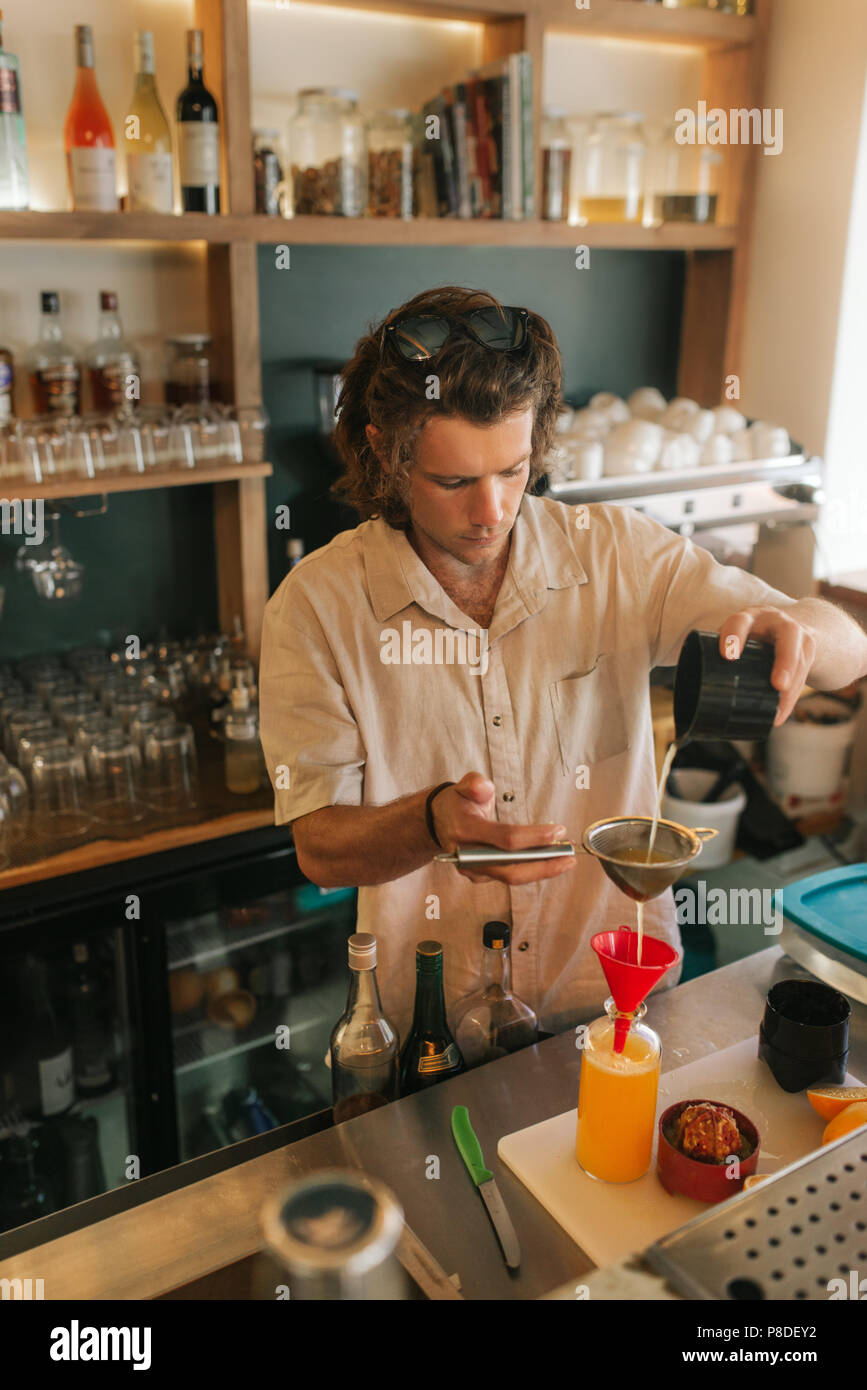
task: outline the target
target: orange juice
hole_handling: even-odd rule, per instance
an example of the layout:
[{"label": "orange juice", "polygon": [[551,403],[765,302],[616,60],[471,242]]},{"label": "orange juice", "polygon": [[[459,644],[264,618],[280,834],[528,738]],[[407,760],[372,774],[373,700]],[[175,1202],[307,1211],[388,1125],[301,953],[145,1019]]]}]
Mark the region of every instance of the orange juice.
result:
[{"label": "orange juice", "polygon": [[614,1027],[607,1017],[591,1024],[581,1061],[576,1148],[576,1158],[581,1167],[592,1177],[611,1182],[630,1182],[642,1176],[650,1165],[655,1126],[656,1105],[661,1053],[658,1039],[651,1029],[634,1023],[627,1035],[622,1053],[613,1051]]}]

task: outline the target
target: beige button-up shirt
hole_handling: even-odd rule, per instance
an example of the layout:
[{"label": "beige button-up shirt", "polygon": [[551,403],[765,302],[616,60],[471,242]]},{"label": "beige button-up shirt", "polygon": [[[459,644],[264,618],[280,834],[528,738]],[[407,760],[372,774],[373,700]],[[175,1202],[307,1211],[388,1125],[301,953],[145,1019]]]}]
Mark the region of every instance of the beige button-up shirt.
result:
[{"label": "beige button-up shirt", "polygon": [[[632,508],[603,504],[581,508],[525,495],[514,525],[509,561],[486,641],[425,566],[404,535],[379,519],[367,521],[304,558],[284,579],[265,610],[260,681],[262,740],[275,791],[276,822],[285,823],[329,805],[380,805],[475,769],[495,783],[497,819],[518,824],[561,823],[576,843],[589,823],[616,814],[653,814],[656,796],[649,671],[676,663],[683,639],[691,628],[717,631],[729,616],[747,605],[790,605],[794,600],[740,569],[720,565],[708,552]],[[379,981],[385,1010],[405,1038],[413,1014],[415,942],[432,936],[443,943],[447,1011],[479,981],[482,924],[496,918],[512,925],[513,987],[552,1032],[598,1015],[608,991],[589,938],[597,931],[635,922],[635,905],[617,891],[594,858],[580,854],[573,872],[524,886],[470,883],[451,865],[434,862],[393,882],[359,889],[357,929],[377,936]],[[680,946],[672,890],[645,906],[645,930]],[[679,979],[679,966],[662,982],[669,987]]]}]

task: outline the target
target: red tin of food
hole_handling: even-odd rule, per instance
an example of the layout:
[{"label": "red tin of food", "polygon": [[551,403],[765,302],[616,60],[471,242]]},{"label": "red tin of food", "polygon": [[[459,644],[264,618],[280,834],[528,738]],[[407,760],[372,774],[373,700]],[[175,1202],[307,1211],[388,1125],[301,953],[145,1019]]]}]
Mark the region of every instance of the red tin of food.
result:
[{"label": "red tin of food", "polygon": [[[665,1190],[672,1195],[684,1195],[706,1203],[718,1203],[740,1192],[745,1178],[756,1171],[760,1147],[759,1133],[752,1121],[733,1106],[718,1101],[700,1099],[681,1101],[667,1108],[659,1118],[657,1165],[658,1176]],[[683,1153],[669,1141],[664,1131],[670,1127],[688,1107],[708,1105],[724,1109],[733,1117],[741,1134],[753,1147],[748,1157],[740,1160],[738,1178],[730,1177],[731,1165],[724,1162],[706,1162]]]}]

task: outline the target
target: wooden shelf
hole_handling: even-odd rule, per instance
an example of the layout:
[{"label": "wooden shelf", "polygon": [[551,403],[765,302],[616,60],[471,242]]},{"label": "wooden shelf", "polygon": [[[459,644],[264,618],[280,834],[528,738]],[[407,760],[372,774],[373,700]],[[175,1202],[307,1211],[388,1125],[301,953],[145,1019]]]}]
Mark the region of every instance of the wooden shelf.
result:
[{"label": "wooden shelf", "polygon": [[11,502],[19,499],[48,500],[127,492],[132,492],[269,477],[274,470],[269,462],[260,464],[228,465],[136,474],[105,474],[93,479],[80,478],[22,485],[16,480],[4,480],[0,475],[0,491],[5,499]]},{"label": "wooden shelf", "polygon": [[252,830],[274,826],[273,807],[233,812],[196,823],[155,830],[136,838],[121,840],[97,840],[30,863],[8,868],[0,872],[0,891],[16,888],[32,883],[100,867]]},{"label": "wooden shelf", "polygon": [[648,43],[672,43],[708,48],[751,45],[759,34],[755,17],[741,17],[696,7],[672,9],[659,4],[644,3],[640,0],[591,0],[588,9],[577,9],[573,0],[543,0],[540,7],[545,31],[631,40]]},{"label": "wooden shelf", "polygon": [[729,226],[675,223],[652,229],[633,224],[598,224],[584,228],[538,220],[506,221],[495,219],[418,218],[408,222],[398,219],[357,219],[304,216],[283,219],[254,214],[209,216],[202,214],[169,215],[108,213],[103,214],[8,212],[0,214],[0,239],[15,240],[200,241],[221,245],[241,241],[275,245],[411,246],[469,246],[568,247],[578,244],[623,249],[730,249],[737,244],[737,229]]},{"label": "wooden shelf", "polygon": [[281,220],[279,230],[273,230],[273,219],[255,217],[243,220],[252,224],[251,236],[256,240],[290,245],[401,246],[461,246],[571,248],[579,244],[602,248],[643,249],[730,249],[738,243],[736,227],[681,223],[666,224],[658,228],[646,228],[637,224],[596,224],[583,227],[538,220],[516,221],[481,219],[428,218],[403,221],[396,219],[350,219],[302,216]]},{"label": "wooden shelf", "polygon": [[528,15],[539,16],[545,29],[650,42],[680,43],[706,47],[752,44],[757,32],[756,19],[696,8],[671,9],[637,0],[592,0],[586,9],[576,9],[575,0],[306,0],[310,4],[403,15],[408,17],[471,21],[491,25]]}]

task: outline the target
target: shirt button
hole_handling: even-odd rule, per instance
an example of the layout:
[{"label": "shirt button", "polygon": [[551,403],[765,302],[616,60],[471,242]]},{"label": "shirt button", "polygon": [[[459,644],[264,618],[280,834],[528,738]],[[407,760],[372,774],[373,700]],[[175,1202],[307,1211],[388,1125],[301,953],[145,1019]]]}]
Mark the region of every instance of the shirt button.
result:
[{"label": "shirt button", "polygon": [[514,799],[514,794],[509,792],[503,793],[503,800],[506,802],[512,802]]},{"label": "shirt button", "polygon": [[523,952],[529,949],[529,942],[525,941],[519,944],[518,949]]},{"label": "shirt button", "polygon": [[502,723],[502,717],[499,715],[495,715],[492,720],[493,725],[499,727]]}]

